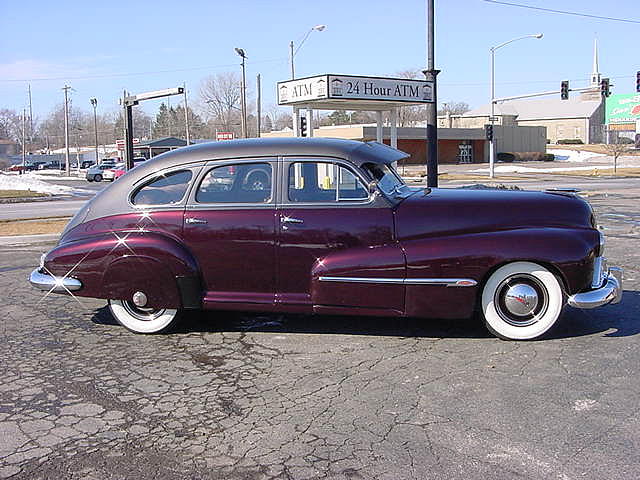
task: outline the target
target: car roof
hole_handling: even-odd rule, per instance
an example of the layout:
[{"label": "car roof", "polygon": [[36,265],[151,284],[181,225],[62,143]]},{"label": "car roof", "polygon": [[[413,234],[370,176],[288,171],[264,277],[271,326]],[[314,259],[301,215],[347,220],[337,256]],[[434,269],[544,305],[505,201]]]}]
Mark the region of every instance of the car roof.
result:
[{"label": "car roof", "polygon": [[139,181],[165,169],[198,162],[228,159],[287,156],[296,157],[329,157],[345,159],[358,166],[367,163],[389,164],[408,157],[407,153],[377,142],[363,142],[351,140],[319,138],[271,138],[267,139],[249,139],[214,142],[183,147],[157,156],[138,165],[120,180],[108,186],[89,201],[78,215],[85,221],[104,216],[132,211],[127,199],[132,189]]},{"label": "car roof", "polygon": [[144,169],[140,168],[139,175],[143,176],[150,171],[157,171],[174,166],[200,161],[212,161],[231,158],[243,158],[281,156],[323,156],[343,158],[352,162],[357,165],[364,163],[382,163],[389,164],[408,157],[408,154],[380,143],[328,138],[268,138],[266,139],[247,139],[204,143],[181,148],[165,153],[144,162]]}]

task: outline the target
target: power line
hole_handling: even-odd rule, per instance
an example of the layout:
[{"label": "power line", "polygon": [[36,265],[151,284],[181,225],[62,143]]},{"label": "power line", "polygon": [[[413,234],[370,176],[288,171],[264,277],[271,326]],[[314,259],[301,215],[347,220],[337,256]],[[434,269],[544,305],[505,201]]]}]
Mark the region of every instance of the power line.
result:
[{"label": "power line", "polygon": [[604,20],[622,22],[627,23],[640,24],[640,20],[635,20],[603,16],[588,14],[577,12],[568,11],[551,9],[515,3],[495,0],[482,0],[488,3],[492,3],[497,4],[517,7],[560,14]]},{"label": "power line", "polygon": [[[173,73],[202,70],[237,67],[237,64],[226,64],[209,66],[193,67],[178,69],[162,70],[141,72],[125,73],[98,74],[94,75],[76,76],[41,77],[25,79],[0,79],[0,82],[28,82],[41,81],[76,80],[111,78],[127,77],[168,73]],[[250,63],[252,65],[270,63],[283,62],[284,58],[278,58],[268,60],[254,61]]]},{"label": "power line", "polygon": [[[547,80],[514,81],[496,82],[496,85],[517,85],[540,84],[545,84],[552,83],[560,81],[556,79],[549,79]],[[459,87],[470,86],[468,87],[479,86],[485,86],[489,84],[489,82],[477,82],[475,83],[441,83],[441,85],[446,86],[453,87],[451,86]],[[636,78],[636,75],[618,75],[616,76],[607,76],[611,79],[623,79]],[[573,79],[568,79],[569,81],[574,82],[588,82],[591,80],[588,78],[575,78]]]}]

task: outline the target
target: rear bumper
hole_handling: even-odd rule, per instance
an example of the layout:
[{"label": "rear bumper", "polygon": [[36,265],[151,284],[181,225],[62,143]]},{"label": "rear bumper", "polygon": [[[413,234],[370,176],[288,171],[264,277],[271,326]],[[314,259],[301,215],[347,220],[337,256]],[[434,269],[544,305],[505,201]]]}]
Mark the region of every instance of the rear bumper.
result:
[{"label": "rear bumper", "polygon": [[611,267],[608,272],[604,277],[604,281],[600,287],[586,292],[576,294],[569,297],[568,304],[573,307],[584,309],[596,308],[608,304],[615,304],[620,302],[622,298],[623,286],[623,269],[616,267]]},{"label": "rear bumper", "polygon": [[41,290],[56,293],[64,293],[76,291],[82,288],[82,283],[78,279],[67,277],[58,277],[44,273],[39,268],[32,271],[29,278],[31,285]]}]

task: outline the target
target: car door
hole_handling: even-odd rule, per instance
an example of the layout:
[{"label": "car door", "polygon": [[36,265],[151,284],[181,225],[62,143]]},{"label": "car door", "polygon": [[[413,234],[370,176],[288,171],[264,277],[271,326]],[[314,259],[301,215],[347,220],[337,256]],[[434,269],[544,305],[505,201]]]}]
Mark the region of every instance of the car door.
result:
[{"label": "car door", "polygon": [[285,309],[297,308],[302,311],[340,312],[344,309],[362,309],[362,313],[401,313],[404,307],[404,287],[405,265],[403,253],[394,237],[393,212],[387,200],[378,194],[370,193],[365,179],[353,165],[338,159],[295,158],[283,160],[278,212],[277,281],[277,303]]},{"label": "car door", "polygon": [[277,166],[277,160],[273,158],[259,158],[209,163],[204,169],[196,186],[191,193],[184,217],[184,239],[199,263],[205,290],[203,306],[212,308],[269,309],[273,307],[275,296],[275,241],[276,237],[275,202],[276,189],[273,180]]}]

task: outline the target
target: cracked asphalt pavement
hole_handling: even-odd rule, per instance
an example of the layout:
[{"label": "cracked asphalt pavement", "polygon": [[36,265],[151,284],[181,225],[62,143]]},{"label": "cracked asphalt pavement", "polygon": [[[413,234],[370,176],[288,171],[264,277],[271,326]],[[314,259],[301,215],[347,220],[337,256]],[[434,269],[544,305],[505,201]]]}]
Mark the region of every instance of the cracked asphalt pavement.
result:
[{"label": "cracked asphalt pavement", "polygon": [[606,256],[626,271],[623,303],[585,312],[567,308],[559,326],[548,339],[532,342],[505,342],[490,336],[477,319],[456,321],[208,312],[189,314],[176,333],[140,337],[115,324],[102,301],[52,295],[43,300],[41,293],[29,287],[26,278],[47,245],[0,247],[1,326],[0,351],[0,478],[25,479],[328,479],[624,479],[640,478],[640,310],[638,189],[590,196],[607,236]]}]

